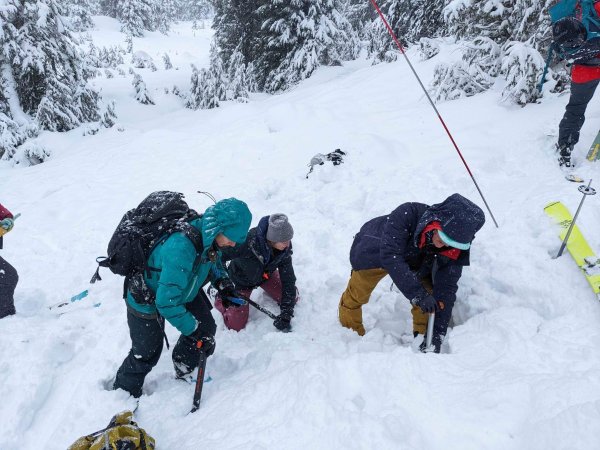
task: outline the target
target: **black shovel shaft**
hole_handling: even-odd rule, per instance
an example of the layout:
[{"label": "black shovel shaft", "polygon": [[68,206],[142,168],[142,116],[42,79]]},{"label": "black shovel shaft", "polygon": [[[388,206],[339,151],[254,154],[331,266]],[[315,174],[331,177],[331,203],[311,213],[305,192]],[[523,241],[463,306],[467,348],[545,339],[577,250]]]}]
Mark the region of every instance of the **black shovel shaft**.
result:
[{"label": "black shovel shaft", "polygon": [[194,392],[193,401],[193,406],[190,412],[193,413],[199,409],[201,398],[206,366],[207,356],[205,352],[201,349],[200,354],[197,378]]},{"label": "black shovel shaft", "polygon": [[275,318],[279,317],[267,309],[263,307],[249,298],[245,296],[240,295],[239,297],[255,308],[262,312],[268,316],[273,319],[277,319]]}]

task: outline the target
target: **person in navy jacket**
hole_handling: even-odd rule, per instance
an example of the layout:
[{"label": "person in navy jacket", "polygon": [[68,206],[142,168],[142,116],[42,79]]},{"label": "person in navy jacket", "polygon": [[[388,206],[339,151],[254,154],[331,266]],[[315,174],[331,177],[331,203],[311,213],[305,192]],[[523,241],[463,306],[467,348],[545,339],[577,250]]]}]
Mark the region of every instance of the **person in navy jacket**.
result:
[{"label": "person in navy jacket", "polygon": [[[365,334],[362,318],[362,306],[368,302],[372,292],[381,279],[389,275],[397,287],[413,306],[413,329],[415,336],[426,332],[429,313],[436,312],[432,342],[438,354],[448,327],[463,267],[469,265],[470,247],[476,233],[484,224],[485,216],[481,208],[459,194],[453,194],[441,203],[430,206],[417,202],[404,203],[388,215],[375,218],[364,224],[354,239],[350,253],[350,260],[352,268],[351,278],[339,304],[339,319],[342,325],[355,331],[361,336]],[[423,344],[421,350],[426,350]]]},{"label": "person in navy jacket", "polygon": [[[286,214],[277,213],[261,218],[257,227],[250,229],[246,240],[243,244],[234,248],[223,249],[222,261],[231,261],[227,269],[230,278],[242,295],[249,297],[254,289],[259,287],[280,306],[280,313],[274,321],[274,326],[279,330],[285,332],[291,331],[291,321],[293,317],[295,305],[299,298],[295,274],[292,262],[292,240],[294,232]],[[240,306],[222,299],[220,295],[216,295],[215,308],[223,314],[224,322],[228,329],[239,331],[246,327],[249,316],[249,308],[248,304]]]}]

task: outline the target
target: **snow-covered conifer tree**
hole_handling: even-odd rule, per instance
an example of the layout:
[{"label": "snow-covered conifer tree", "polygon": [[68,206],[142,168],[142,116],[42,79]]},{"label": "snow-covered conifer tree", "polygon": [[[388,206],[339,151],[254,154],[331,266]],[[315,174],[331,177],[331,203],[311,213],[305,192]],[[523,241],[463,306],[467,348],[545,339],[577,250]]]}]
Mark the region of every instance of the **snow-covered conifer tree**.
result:
[{"label": "snow-covered conifer tree", "polygon": [[259,92],[259,88],[257,78],[255,71],[256,71],[254,63],[252,61],[246,65],[246,78],[248,90],[250,92]]},{"label": "snow-covered conifer tree", "polygon": [[63,97],[65,92],[71,92],[70,88],[65,82],[58,77],[54,76],[49,79],[46,85],[46,92],[37,109],[36,119],[42,128],[52,131],[66,131],[76,127],[79,123],[78,119]]},{"label": "snow-covered conifer tree", "polygon": [[173,68],[169,55],[166,53],[164,53],[162,58],[164,64],[165,70],[169,70]]},{"label": "snow-covered conifer tree", "polygon": [[523,106],[527,103],[534,103],[541,95],[538,91],[537,86],[541,77],[545,64],[544,58],[528,43],[518,42],[509,42],[503,47],[504,57],[502,63],[501,72],[507,80],[507,84],[502,93],[503,100],[512,102]]},{"label": "snow-covered conifer tree", "polygon": [[489,38],[482,37],[466,44],[466,49],[461,61],[451,64],[443,63],[436,66],[432,83],[432,96],[436,101],[449,100],[471,96],[488,90],[493,84],[499,73],[501,61],[501,53],[500,48],[494,41]]},{"label": "snow-covered conifer tree", "polygon": [[376,13],[370,1],[358,0],[344,0],[342,3],[342,13],[348,20],[354,30],[358,33],[360,37],[364,39],[367,35],[371,22],[375,17]]},{"label": "snow-covered conifer tree", "polygon": [[214,95],[220,100],[228,100],[227,95],[227,91],[229,84],[228,74],[225,69],[225,65],[217,49],[214,39],[211,43],[210,54],[209,78],[214,86]]},{"label": "snow-covered conifer tree", "polygon": [[102,115],[101,121],[100,123],[103,127],[107,128],[111,128],[115,125],[117,116],[115,110],[115,104],[114,100],[106,104],[106,108]]},{"label": "snow-covered conifer tree", "polygon": [[70,18],[72,26],[75,31],[84,31],[93,27],[93,21],[91,17],[92,11],[92,5],[89,0],[62,0],[66,2],[66,15]]},{"label": "snow-covered conifer tree", "polygon": [[217,95],[215,81],[210,72],[205,69],[198,70],[194,65],[193,68],[190,93],[187,97],[186,103],[186,107],[193,109],[209,109],[219,107],[219,99]]},{"label": "snow-covered conifer tree", "polygon": [[98,119],[98,94],[87,85],[87,79],[91,71],[86,66],[85,59],[80,53],[70,33],[68,25],[61,14],[61,9],[55,0],[4,0],[7,8],[0,8],[0,45],[4,51],[5,63],[3,67],[4,78],[13,88],[14,94],[10,103],[14,117],[15,109],[19,109],[19,115],[32,122],[36,117],[42,127],[50,130],[65,131],[73,128],[84,122],[94,121]]},{"label": "snow-covered conifer tree", "polygon": [[337,9],[338,0],[273,0],[259,10],[264,19],[261,36],[265,50],[260,58],[260,69],[266,76],[264,83],[265,91],[272,92],[286,89],[294,84],[310,76],[320,64],[332,65],[339,64],[342,58],[340,49],[345,48],[352,37],[344,32],[350,25]]},{"label": "snow-covered conifer tree", "polygon": [[153,30],[154,28],[153,4],[152,0],[121,0],[118,4],[117,17],[122,24],[121,30],[125,33],[137,37],[143,36],[145,30]]},{"label": "snow-covered conifer tree", "polygon": [[[218,3],[223,0],[176,0],[177,18],[181,20],[193,21],[196,29],[197,27],[197,22],[205,19],[209,16],[211,9],[211,3]],[[245,2],[241,1],[239,6],[242,7]]]},{"label": "snow-covered conifer tree", "polygon": [[440,49],[439,44],[435,40],[427,38],[421,38],[419,41],[419,52],[421,56],[421,60],[426,60],[430,59],[439,53]]},{"label": "snow-covered conifer tree", "polygon": [[133,76],[132,84],[135,90],[135,99],[139,102],[146,105],[151,104],[149,105],[154,105],[154,102],[148,93],[146,85],[142,78],[139,74],[134,74],[134,78]]},{"label": "snow-covered conifer tree", "polygon": [[106,15],[113,18],[117,18],[119,13],[119,3],[122,3],[122,0],[99,0],[99,12],[104,15]]},{"label": "snow-covered conifer tree", "polygon": [[129,54],[133,54],[133,36],[129,33],[127,33],[126,36],[125,40],[126,44],[126,52]]},{"label": "snow-covered conifer tree", "polygon": [[262,49],[257,42],[258,35],[261,29],[262,19],[258,12],[259,7],[266,2],[259,0],[249,0],[241,2],[226,0],[214,0],[214,17],[212,27],[215,32],[214,39],[219,56],[225,65],[229,65],[229,60],[236,49],[240,51],[243,57],[243,62],[247,64],[258,59]]},{"label": "snow-covered conifer tree", "polygon": [[227,99],[236,100],[240,102],[247,102],[249,97],[248,81],[247,76],[247,68],[243,61],[243,57],[240,51],[236,50],[230,59],[228,71],[228,77],[229,82],[226,95]]},{"label": "snow-covered conifer tree", "polygon": [[11,109],[8,100],[5,95],[7,88],[7,80],[0,76],[0,159],[9,159],[14,155],[16,148],[24,142],[27,137],[17,122],[13,119]]},{"label": "snow-covered conifer tree", "polygon": [[[199,109],[199,101],[201,93],[200,89],[199,76],[199,71],[196,66],[192,64],[192,70],[190,91],[186,98],[185,107],[192,109]],[[174,94],[175,90],[176,86],[174,86]]]},{"label": "snow-covered conifer tree", "polygon": [[166,35],[170,29],[170,25],[176,21],[177,12],[177,8],[175,0],[152,0],[151,4],[152,14],[152,29],[157,30]]},{"label": "snow-covered conifer tree", "polygon": [[[400,0],[382,0],[381,8],[394,32],[402,45],[406,47],[411,43],[417,42],[422,37],[430,38],[443,35],[445,28],[442,13],[446,0],[416,0],[412,1]],[[374,63],[381,62],[388,62],[396,60],[399,54],[399,50],[391,38],[387,29],[379,17],[374,17],[372,24],[368,53],[374,57]]]}]

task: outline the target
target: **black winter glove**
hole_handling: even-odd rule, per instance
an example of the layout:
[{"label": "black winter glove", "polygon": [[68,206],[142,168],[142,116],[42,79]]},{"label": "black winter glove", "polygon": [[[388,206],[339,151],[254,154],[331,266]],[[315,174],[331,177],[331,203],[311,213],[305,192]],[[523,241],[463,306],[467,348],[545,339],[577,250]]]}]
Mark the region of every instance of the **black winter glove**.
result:
[{"label": "black winter glove", "polygon": [[432,339],[432,343],[431,348],[428,349],[426,346],[427,341],[427,337],[425,334],[424,339],[419,348],[419,350],[423,353],[433,352],[436,353],[440,353],[442,341],[443,341],[443,336],[437,335],[435,333]]},{"label": "black winter glove", "polygon": [[283,332],[290,332],[291,330],[291,318],[294,315],[288,312],[282,312],[274,321],[273,323],[275,327],[279,330]]},{"label": "black winter glove", "polygon": [[[222,303],[225,308],[242,306],[245,302],[241,299],[240,294],[235,288],[234,283],[230,279],[226,278],[222,278],[216,281],[215,286],[221,298]],[[242,301],[232,301],[232,299],[239,299]]]},{"label": "black winter glove", "polygon": [[195,331],[191,333],[188,337],[196,343],[196,347],[201,349],[207,356],[211,356],[214,353],[216,344],[215,341],[214,336],[208,335],[205,331],[201,330],[197,327]]},{"label": "black winter glove", "polygon": [[428,294],[427,296],[420,298],[415,298],[410,302],[415,306],[420,307],[423,313],[432,313],[439,309],[438,305],[433,296]]}]

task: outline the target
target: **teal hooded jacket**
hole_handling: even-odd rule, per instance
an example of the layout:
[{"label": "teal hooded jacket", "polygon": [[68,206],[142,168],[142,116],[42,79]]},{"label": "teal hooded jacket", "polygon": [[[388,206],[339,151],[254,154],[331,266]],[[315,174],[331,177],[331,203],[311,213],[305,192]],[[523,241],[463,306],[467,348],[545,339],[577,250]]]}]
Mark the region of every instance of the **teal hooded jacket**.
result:
[{"label": "teal hooded jacket", "polygon": [[206,210],[203,216],[190,222],[202,235],[204,248],[199,263],[195,264],[198,255],[192,242],[182,233],[178,232],[171,235],[153,249],[148,259],[148,266],[156,270],[147,271],[144,277],[146,284],[156,295],[155,305],[137,304],[129,291],[126,300],[129,307],[145,315],[154,315],[158,312],[184,335],[190,335],[198,326],[197,319],[185,308],[186,304],[194,300],[203,284],[208,280],[212,282],[228,276],[221,262],[221,251],[214,262],[209,261],[208,252],[216,236],[221,233],[237,244],[244,243],[250,225],[252,216],[246,204],[234,198],[230,198],[218,202]]}]

